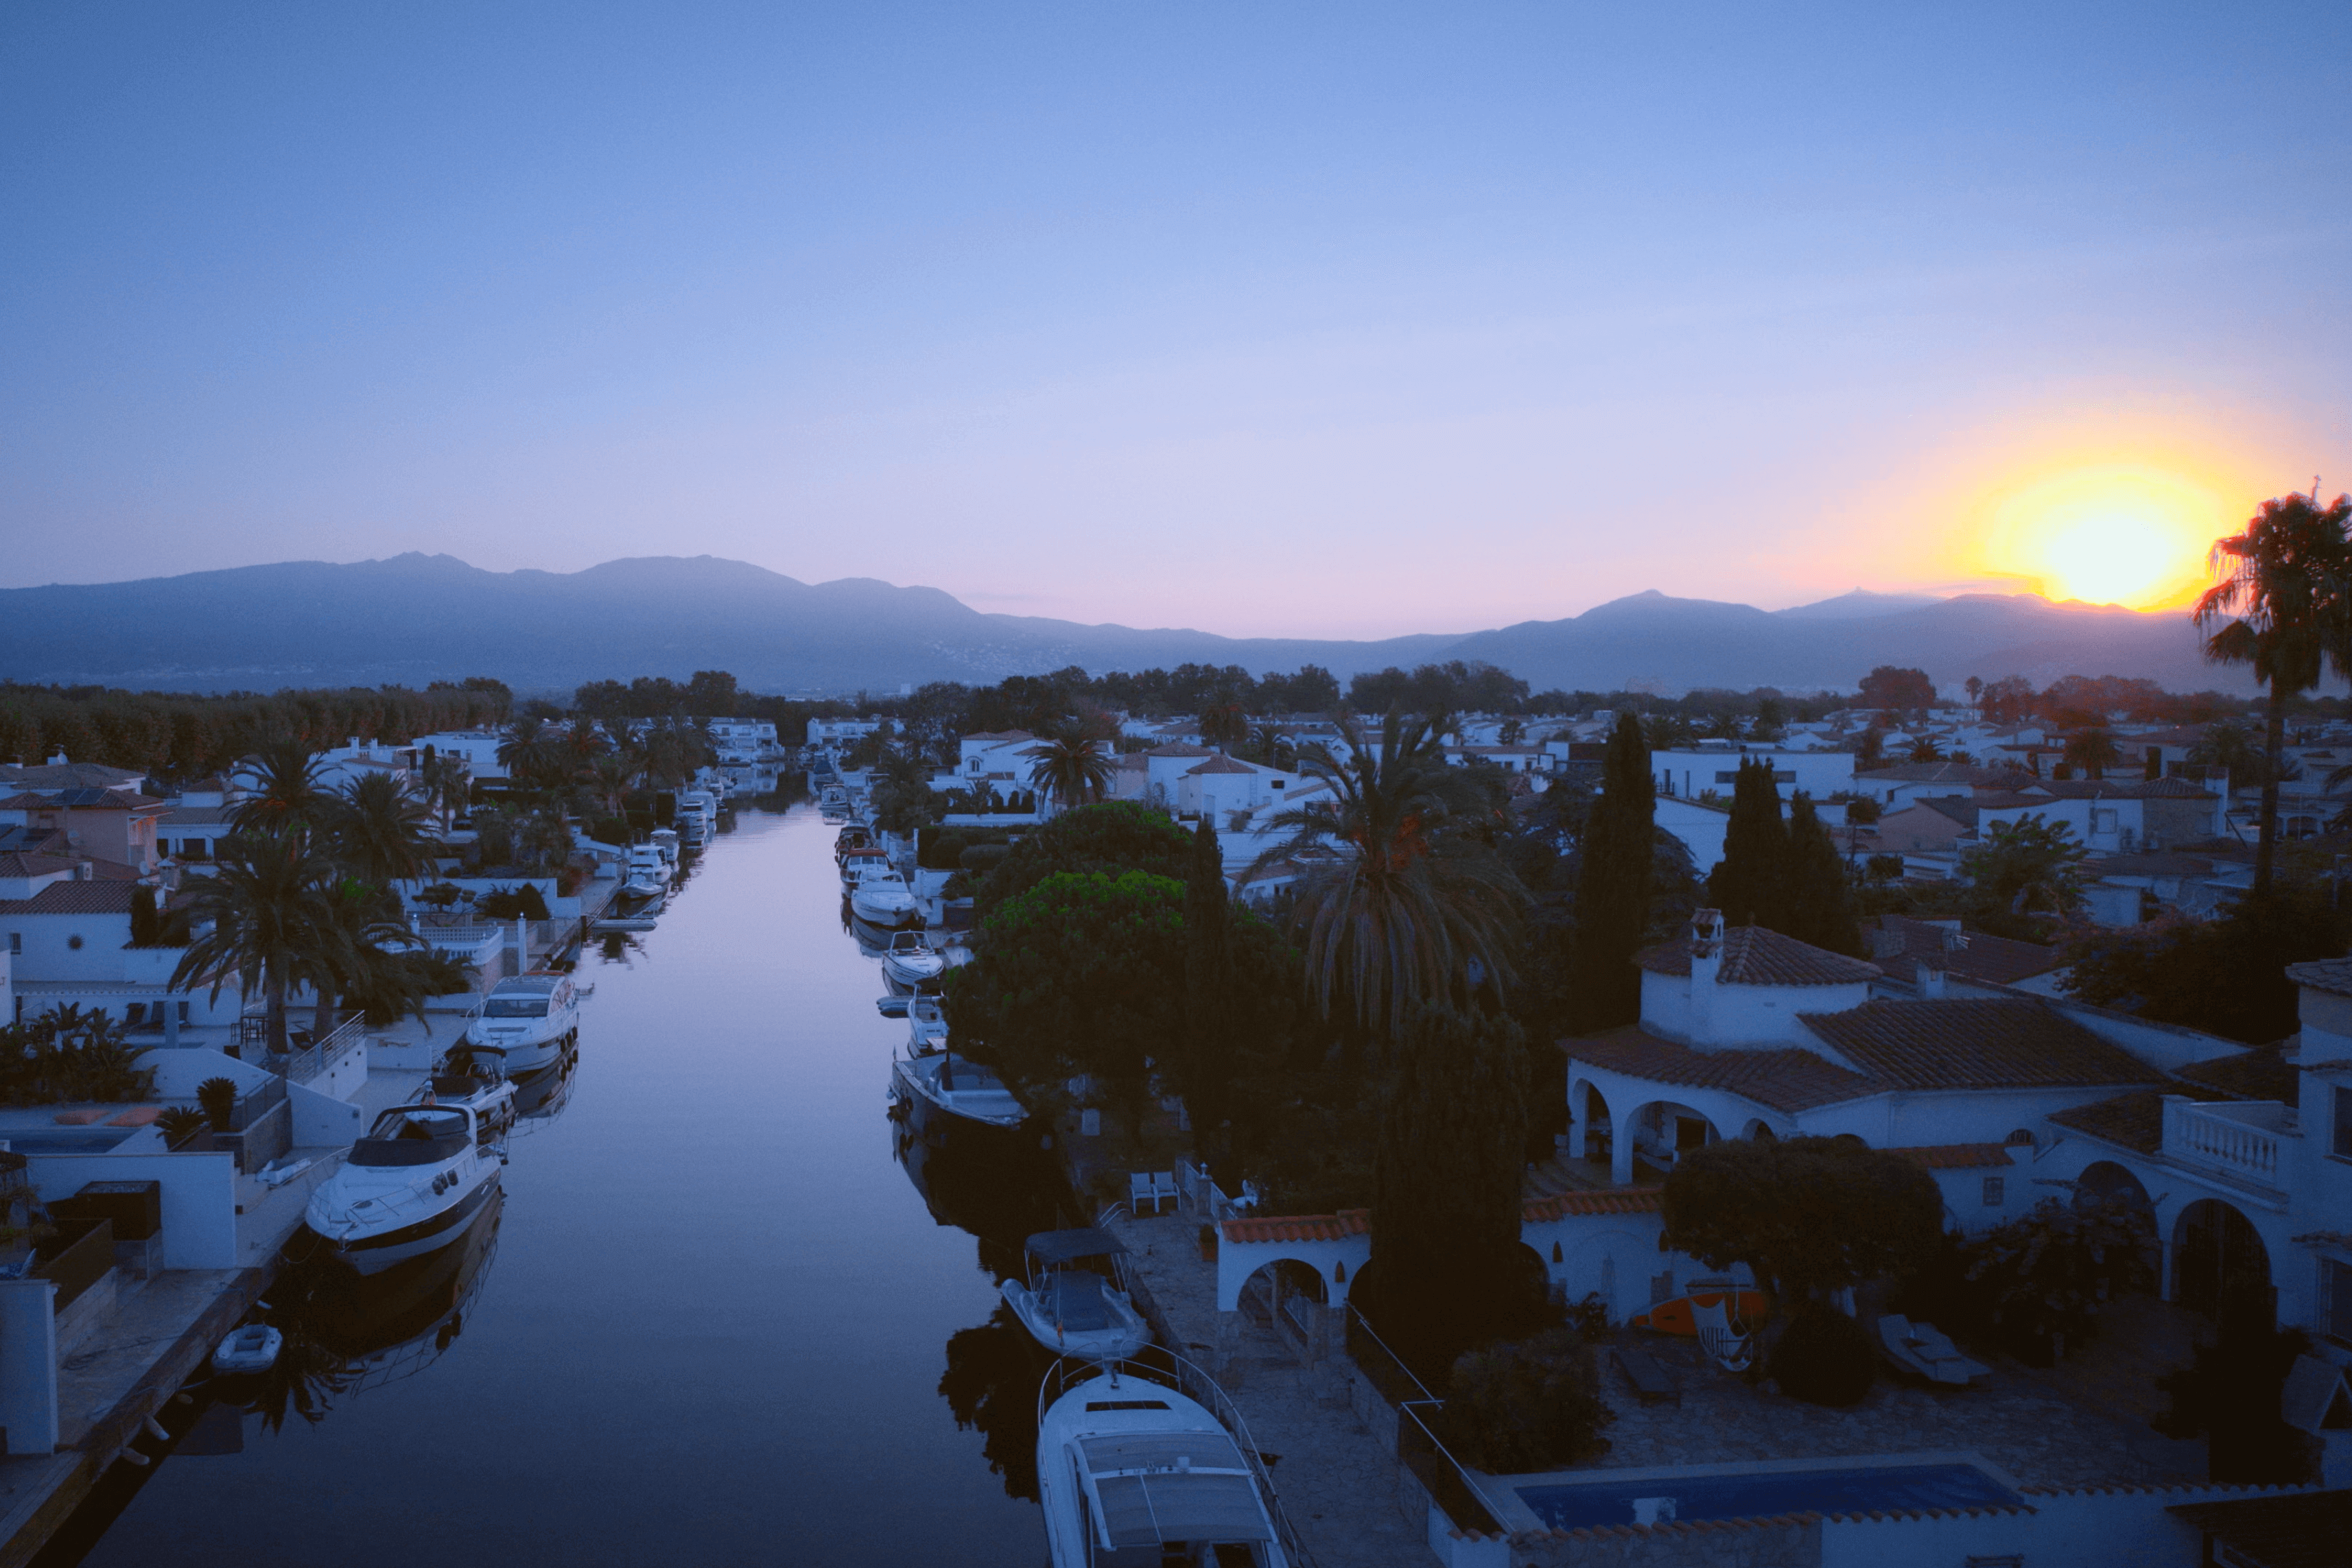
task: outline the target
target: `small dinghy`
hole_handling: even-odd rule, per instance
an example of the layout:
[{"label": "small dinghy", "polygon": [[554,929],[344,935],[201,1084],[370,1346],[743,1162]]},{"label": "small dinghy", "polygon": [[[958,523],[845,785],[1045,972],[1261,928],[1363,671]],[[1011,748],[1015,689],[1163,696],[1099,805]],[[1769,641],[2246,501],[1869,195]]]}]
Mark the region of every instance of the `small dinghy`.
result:
[{"label": "small dinghy", "polygon": [[279,1329],[265,1324],[247,1324],[234,1331],[218,1344],[212,1357],[215,1373],[230,1375],[266,1372],[275,1364],[284,1339]]},{"label": "small dinghy", "polygon": [[[1097,1228],[1043,1232],[1028,1237],[1025,1247],[1028,1279],[1003,1281],[1000,1291],[1008,1306],[1036,1340],[1048,1350],[1089,1361],[1124,1359],[1139,1354],[1150,1340],[1150,1330],[1129,1300],[1118,1261],[1127,1250],[1116,1238]],[[1095,1270],[1087,1264],[1099,1259],[1111,1269],[1114,1278]]]}]

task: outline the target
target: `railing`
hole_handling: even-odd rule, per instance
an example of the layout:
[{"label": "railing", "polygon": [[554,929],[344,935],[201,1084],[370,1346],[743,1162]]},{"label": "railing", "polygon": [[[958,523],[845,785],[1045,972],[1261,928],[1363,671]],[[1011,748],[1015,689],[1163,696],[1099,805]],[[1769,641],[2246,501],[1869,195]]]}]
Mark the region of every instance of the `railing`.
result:
[{"label": "railing", "polygon": [[1236,1200],[1224,1194],[1204,1169],[1180,1156],[1175,1163],[1175,1176],[1181,1209],[1214,1223],[1253,1213],[1260,1198],[1254,1184],[1244,1184],[1243,1198]]},{"label": "railing", "polygon": [[229,1133],[244,1133],[288,1098],[287,1081],[283,1076],[276,1076],[251,1091],[237,1097],[231,1109]]},{"label": "railing", "polygon": [[293,1082],[307,1082],[317,1076],[331,1060],[362,1038],[365,1025],[363,1015],[354,1014],[316,1044],[289,1055],[282,1063],[271,1061],[271,1070]]},{"label": "railing", "polygon": [[2163,1152],[2168,1156],[2271,1187],[2279,1186],[2282,1131],[2276,1124],[2284,1121],[2284,1107],[2274,1103],[2196,1103],[2184,1096],[2166,1096],[2163,1105]]},{"label": "railing", "polygon": [[1347,1347],[1351,1360],[1397,1412],[1396,1452],[1456,1530],[1465,1533],[1501,1534],[1504,1529],[1469,1478],[1469,1469],[1448,1451],[1433,1425],[1444,1407],[1404,1361],[1382,1341],[1351,1301],[1347,1307]]},{"label": "railing", "polygon": [[1040,1425],[1051,1406],[1072,1388],[1108,1371],[1170,1387],[1205,1407],[1231,1436],[1258,1487],[1287,1561],[1303,1568],[1315,1566],[1284,1511],[1264,1456],[1258,1451],[1240,1411],[1223,1389],[1208,1372],[1183,1357],[1153,1344],[1137,1357],[1101,1364],[1071,1357],[1056,1359],[1041,1384],[1037,1407]]}]

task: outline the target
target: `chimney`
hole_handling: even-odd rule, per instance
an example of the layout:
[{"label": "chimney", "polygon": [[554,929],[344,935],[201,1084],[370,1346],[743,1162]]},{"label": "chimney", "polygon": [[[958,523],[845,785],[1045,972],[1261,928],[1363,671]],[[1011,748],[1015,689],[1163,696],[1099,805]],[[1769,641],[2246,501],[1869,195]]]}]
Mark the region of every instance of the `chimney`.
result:
[{"label": "chimney", "polygon": [[1704,908],[1693,912],[1691,939],[1691,967],[1688,996],[1691,1037],[1695,1043],[1706,1043],[1711,1040],[1717,986],[1719,974],[1724,931],[1721,911]]},{"label": "chimney", "polygon": [[1916,972],[1917,993],[1924,999],[1941,999],[1946,996],[1946,972],[1941,967],[1934,967],[1924,961],[1919,964]]},{"label": "chimney", "polygon": [[89,881],[94,879],[94,865],[89,861],[77,862],[75,869],[75,881]]}]

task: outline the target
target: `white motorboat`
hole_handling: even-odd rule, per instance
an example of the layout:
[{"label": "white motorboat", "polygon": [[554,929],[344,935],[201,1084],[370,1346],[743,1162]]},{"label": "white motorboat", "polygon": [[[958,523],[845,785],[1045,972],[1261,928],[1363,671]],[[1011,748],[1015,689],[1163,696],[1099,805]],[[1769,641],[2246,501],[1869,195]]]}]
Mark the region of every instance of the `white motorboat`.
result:
[{"label": "white motorboat", "polygon": [[861,846],[845,850],[837,857],[844,891],[853,891],[866,872],[876,869],[889,870],[887,854],[879,847]]},{"label": "white motorboat", "polygon": [[992,1126],[1016,1127],[1027,1115],[1020,1102],[992,1070],[944,1050],[931,1054],[894,1059],[893,1073],[907,1092],[925,1106],[940,1113]]},{"label": "white motorboat", "polygon": [[937,996],[919,994],[915,996],[897,998],[909,1025],[909,1055],[919,1056],[945,1051],[948,1045],[949,1029],[941,1001]]},{"label": "white motorboat", "polygon": [[630,849],[624,874],[622,895],[635,899],[649,899],[661,896],[668,887],[670,875],[668,867],[656,848],[649,844],[635,846]]},{"label": "white motorboat", "polygon": [[412,1095],[409,1103],[425,1105],[457,1105],[474,1113],[478,1135],[485,1144],[494,1140],[509,1127],[516,1118],[516,1085],[504,1073],[504,1052],[494,1048],[461,1044],[452,1048]]},{"label": "white motorboat", "polygon": [[944,973],[946,966],[944,957],[928,946],[919,931],[903,930],[894,935],[880,960],[884,972],[892,980],[916,989],[935,986]]},{"label": "white motorboat", "polygon": [[648,835],[649,842],[661,855],[668,866],[674,869],[678,865],[680,858],[680,836],[675,829],[654,829]]},{"label": "white motorboat", "polygon": [[1270,1479],[1237,1413],[1206,1374],[1171,1355],[1174,1371],[1154,1375],[1139,1364],[1056,1363],[1041,1387],[1037,1471],[1051,1568],[1293,1568],[1303,1561],[1276,1499]]},{"label": "white motorboat", "polygon": [[[1024,1243],[1026,1279],[1006,1279],[999,1288],[1007,1305],[1038,1342],[1051,1351],[1089,1361],[1108,1361],[1133,1357],[1150,1343],[1151,1331],[1129,1299],[1119,1261],[1126,1249],[1117,1238],[1097,1228],[1043,1232],[1030,1236]],[[1087,1265],[1097,1259],[1112,1270],[1108,1276]]]},{"label": "white motorboat", "polygon": [[919,923],[919,905],[902,876],[886,864],[865,870],[849,894],[853,913],[859,918],[883,930],[895,930]]},{"label": "white motorboat", "polygon": [[580,996],[570,977],[547,972],[534,972],[499,981],[468,1024],[461,1043],[501,1051],[504,1071],[513,1078],[537,1071],[558,1061],[576,1035]]},{"label": "white motorboat", "polygon": [[499,1156],[481,1145],[473,1112],[460,1105],[404,1105],[383,1112],[368,1135],[355,1142],[342,1165],[315,1189],[305,1210],[304,1227],[339,1260],[370,1275],[446,1246],[464,1233],[467,1223],[499,1188]]}]

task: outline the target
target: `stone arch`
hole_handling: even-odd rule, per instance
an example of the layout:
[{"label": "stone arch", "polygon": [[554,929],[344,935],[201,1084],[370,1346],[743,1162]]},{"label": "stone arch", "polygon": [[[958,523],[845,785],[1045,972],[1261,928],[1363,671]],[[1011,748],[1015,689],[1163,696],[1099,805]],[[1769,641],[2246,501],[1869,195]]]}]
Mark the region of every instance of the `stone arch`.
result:
[{"label": "stone arch", "polygon": [[2185,1206],[2171,1227],[2171,1301],[2217,1321],[2227,1312],[2247,1312],[2266,1322],[2274,1319],[2274,1290],[2267,1248],[2252,1222],[2234,1206],[2219,1198],[2200,1198]]},{"label": "stone arch", "polygon": [[1621,1121],[1612,1147],[1612,1176],[1620,1184],[1632,1181],[1633,1159],[1637,1154],[1655,1166],[1671,1167],[1685,1152],[1724,1138],[1724,1134],[1706,1113],[1685,1103],[1661,1098],[1634,1106]]},{"label": "stone arch", "polygon": [[1777,1140],[1778,1135],[1774,1129],[1762,1118],[1750,1118],[1740,1133],[1741,1139],[1748,1141],[1769,1142]]},{"label": "stone arch", "polygon": [[1599,1087],[1589,1079],[1578,1078],[1571,1085],[1569,1096],[1570,1117],[1570,1157],[1577,1160],[1605,1159],[1613,1126],[1610,1103]]},{"label": "stone arch", "polygon": [[1320,1266],[1288,1255],[1265,1260],[1242,1281],[1235,1308],[1244,1319],[1255,1321],[1309,1364],[1328,1354],[1334,1343],[1331,1309],[1344,1300],[1343,1286],[1329,1280]]},{"label": "stone arch", "polygon": [[2104,1201],[2117,1201],[2142,1211],[2153,1213],[2153,1203],[2138,1176],[2128,1168],[2116,1162],[2101,1160],[2085,1166],[2075,1180],[2074,1206],[2082,1208]]}]

